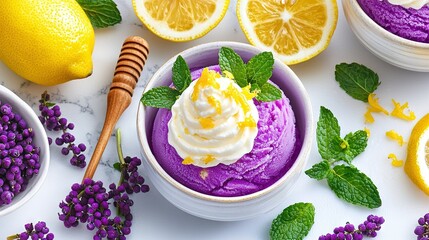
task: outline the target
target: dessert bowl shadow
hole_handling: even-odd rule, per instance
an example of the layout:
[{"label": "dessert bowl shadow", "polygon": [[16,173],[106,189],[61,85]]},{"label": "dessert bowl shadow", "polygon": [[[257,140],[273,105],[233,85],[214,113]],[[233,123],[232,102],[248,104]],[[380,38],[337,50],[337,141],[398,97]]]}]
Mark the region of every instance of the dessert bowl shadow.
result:
[{"label": "dessert bowl shadow", "polygon": [[[252,218],[269,211],[285,201],[291,188],[298,179],[307,161],[313,141],[313,115],[309,96],[300,80],[291,69],[276,58],[271,79],[285,94],[289,99],[296,118],[296,126],[300,136],[299,140],[301,145],[296,156],[296,160],[288,171],[278,180],[270,186],[254,193],[242,196],[230,197],[213,196],[195,191],[181,184],[172,178],[158,163],[151,148],[152,129],[157,109],[139,104],[137,116],[137,127],[138,135],[143,154],[143,160],[144,170],[156,189],[169,201],[178,208],[195,216],[207,219],[222,221],[234,221]],[[191,69],[218,64],[218,54],[221,47],[230,47],[241,56],[245,62],[262,51],[248,44],[233,42],[213,42],[193,47],[180,53]],[[148,83],[144,92],[159,86],[170,86],[172,79],[172,67],[177,56],[174,56],[163,65],[153,76]]]},{"label": "dessert bowl shadow", "polygon": [[0,84],[0,102],[11,104],[13,112],[19,114],[26,121],[27,125],[34,133],[33,141],[35,146],[40,148],[39,160],[41,165],[38,174],[32,177],[24,190],[15,196],[10,204],[5,204],[0,207],[0,217],[5,215],[11,213],[26,203],[39,191],[45,180],[47,175],[50,161],[50,153],[48,139],[45,130],[38,117],[31,107],[17,95],[5,87]]},{"label": "dessert bowl shadow", "polygon": [[343,9],[347,20],[350,27],[356,36],[365,47],[376,56],[386,62],[395,66],[412,71],[425,72],[429,72],[429,44],[410,40],[396,35],[388,31],[379,25],[365,13],[356,0],[342,0]]}]

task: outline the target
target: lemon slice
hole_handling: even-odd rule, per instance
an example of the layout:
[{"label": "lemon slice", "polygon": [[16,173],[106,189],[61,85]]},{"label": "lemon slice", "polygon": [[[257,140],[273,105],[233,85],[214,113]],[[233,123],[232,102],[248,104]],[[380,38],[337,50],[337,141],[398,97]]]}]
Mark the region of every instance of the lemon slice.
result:
[{"label": "lemon slice", "polygon": [[165,39],[173,41],[189,41],[203,36],[215,27],[216,27],[225,15],[229,5],[230,0],[133,0],[133,7],[135,12],[138,17],[148,29],[158,36]]},{"label": "lemon slice", "polygon": [[278,58],[287,64],[296,64],[307,60],[315,56],[326,49],[335,30],[338,18],[338,8],[335,0],[238,0],[236,11],[240,25],[250,43],[265,51],[271,51],[276,54]]},{"label": "lemon slice", "polygon": [[429,114],[427,114],[417,122],[412,131],[409,139],[407,151],[407,158],[404,167],[405,172],[414,183],[424,192],[429,195]]}]

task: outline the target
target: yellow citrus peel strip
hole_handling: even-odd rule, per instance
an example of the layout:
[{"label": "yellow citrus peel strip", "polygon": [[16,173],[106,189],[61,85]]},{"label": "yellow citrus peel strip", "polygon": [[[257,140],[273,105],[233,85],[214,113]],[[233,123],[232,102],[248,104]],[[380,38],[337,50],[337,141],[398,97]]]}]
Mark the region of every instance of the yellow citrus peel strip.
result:
[{"label": "yellow citrus peel strip", "polygon": [[403,139],[403,137],[395,131],[393,130],[391,130],[386,132],[386,136],[390,139],[397,141],[400,146],[404,146],[402,145],[406,142]]},{"label": "yellow citrus peel strip", "polygon": [[[411,121],[416,119],[415,113],[408,108],[408,102],[405,103],[401,105],[398,101],[397,103],[394,99],[392,99],[393,105],[394,103],[394,108],[391,114],[393,116],[404,120]],[[408,115],[403,111],[408,111]]]},{"label": "yellow citrus peel strip", "polygon": [[388,156],[388,157],[391,161],[391,165],[395,167],[399,167],[403,166],[404,162],[403,160],[399,160],[395,154],[394,153],[390,153]]}]

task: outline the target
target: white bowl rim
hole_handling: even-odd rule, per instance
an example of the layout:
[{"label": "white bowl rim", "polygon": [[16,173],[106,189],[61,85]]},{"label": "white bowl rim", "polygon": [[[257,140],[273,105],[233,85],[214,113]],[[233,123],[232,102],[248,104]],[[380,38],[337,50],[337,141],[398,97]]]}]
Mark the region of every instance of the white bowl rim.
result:
[{"label": "white bowl rim", "polygon": [[7,96],[14,102],[6,102],[11,104],[12,108],[21,108],[23,112],[27,113],[29,115],[23,116],[28,124],[29,123],[29,119],[36,124],[29,126],[36,132],[41,136],[37,136],[43,143],[40,147],[41,153],[41,157],[40,161],[42,162],[39,172],[40,175],[36,176],[33,176],[32,181],[36,177],[38,177],[38,181],[33,185],[31,189],[27,189],[23,192],[18,193],[21,194],[26,194],[22,198],[18,200],[14,204],[13,199],[10,206],[4,205],[5,208],[0,210],[0,216],[6,215],[14,211],[22,206],[26,203],[39,191],[45,180],[47,176],[50,163],[50,153],[48,141],[46,132],[38,117],[31,107],[23,100],[17,95],[13,92],[4,86],[0,84],[0,96]]},{"label": "white bowl rim", "polygon": [[[304,107],[303,112],[305,112],[307,118],[304,123],[305,133],[302,137],[303,141],[300,151],[291,167],[283,176],[270,186],[257,192],[241,196],[225,197],[209,195],[195,191],[181,184],[171,177],[159,164],[156,160],[149,145],[146,140],[146,136],[145,132],[143,119],[145,119],[145,108],[140,101],[137,116],[137,126],[139,141],[143,149],[144,154],[149,163],[163,179],[183,193],[202,200],[221,203],[236,203],[256,199],[268,194],[276,189],[295,174],[295,169],[299,167],[301,161],[304,168],[306,164],[313,140],[313,114],[309,96],[304,86],[301,81],[293,71],[286,65],[279,60],[275,58],[275,65],[282,68],[287,72],[298,88],[299,93],[303,96],[302,102]],[[143,93],[154,87],[154,83],[161,73],[166,71],[170,71],[173,64],[176,58],[179,54],[185,59],[196,50],[202,51],[209,49],[218,49],[222,46],[226,46],[237,49],[245,49],[257,52],[262,52],[261,50],[251,45],[245,43],[229,41],[216,41],[202,44],[189,48],[177,54],[171,58],[159,68],[149,81],[144,90]]]},{"label": "white bowl rim", "polygon": [[409,46],[409,47],[428,48],[429,50],[429,43],[425,43],[412,40],[401,37],[390,32],[382,27],[367,15],[361,7],[357,0],[342,0],[345,1],[350,1],[352,5],[353,8],[356,9],[356,12],[366,24],[370,25],[370,27],[392,41],[395,41],[402,45]]}]

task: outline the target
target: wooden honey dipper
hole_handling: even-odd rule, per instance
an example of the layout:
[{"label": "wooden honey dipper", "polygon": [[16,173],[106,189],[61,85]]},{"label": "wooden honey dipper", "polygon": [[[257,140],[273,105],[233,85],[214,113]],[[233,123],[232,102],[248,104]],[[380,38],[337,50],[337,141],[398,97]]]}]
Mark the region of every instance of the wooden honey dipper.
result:
[{"label": "wooden honey dipper", "polygon": [[117,122],[125,110],[130,105],[135,87],[145,64],[149,51],[149,45],[143,38],[136,36],[131,36],[126,39],[123,44],[116,67],[110,90],[107,97],[107,108],[104,125],[92,156],[85,173],[83,179],[90,178],[92,179],[108,141]]}]

